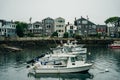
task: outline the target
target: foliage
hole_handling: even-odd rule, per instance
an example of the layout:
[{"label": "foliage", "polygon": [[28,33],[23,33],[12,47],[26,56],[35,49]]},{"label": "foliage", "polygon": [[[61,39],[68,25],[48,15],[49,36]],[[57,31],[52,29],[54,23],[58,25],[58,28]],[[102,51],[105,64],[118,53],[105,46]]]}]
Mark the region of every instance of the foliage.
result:
[{"label": "foliage", "polygon": [[51,36],[52,37],[58,37],[58,32],[54,32]]},{"label": "foliage", "polygon": [[28,33],[27,36],[32,37],[34,37],[34,34],[32,33]]},{"label": "foliage", "polygon": [[82,40],[82,36],[77,34],[75,34],[74,37],[75,39],[79,39]]},{"label": "foliage", "polygon": [[102,35],[101,33],[97,33],[97,37],[100,39]]},{"label": "foliage", "polygon": [[24,29],[26,29],[28,25],[26,24],[28,23],[16,21],[15,23],[16,25],[16,32],[19,37],[23,37],[24,35]]},{"label": "foliage", "polygon": [[69,37],[69,33],[67,32],[65,32],[63,36],[63,38],[68,38]]},{"label": "foliage", "polygon": [[118,17],[114,16],[116,17],[111,17],[105,20],[106,25],[107,24],[111,24],[115,25],[116,21],[120,18]]}]

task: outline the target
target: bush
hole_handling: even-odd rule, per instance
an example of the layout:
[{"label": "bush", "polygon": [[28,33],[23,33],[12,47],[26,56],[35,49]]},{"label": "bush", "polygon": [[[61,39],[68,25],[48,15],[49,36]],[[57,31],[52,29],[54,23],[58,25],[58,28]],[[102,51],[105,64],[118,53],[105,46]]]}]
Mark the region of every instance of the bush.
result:
[{"label": "bush", "polygon": [[76,39],[78,39],[82,40],[82,36],[80,35],[74,35],[75,40]]},{"label": "bush", "polygon": [[34,34],[32,33],[28,33],[27,36],[30,37],[34,37]]},{"label": "bush", "polygon": [[68,38],[69,35],[68,32],[65,32],[63,38]]},{"label": "bush", "polygon": [[50,36],[53,37],[58,37],[58,33],[56,32],[55,32]]}]

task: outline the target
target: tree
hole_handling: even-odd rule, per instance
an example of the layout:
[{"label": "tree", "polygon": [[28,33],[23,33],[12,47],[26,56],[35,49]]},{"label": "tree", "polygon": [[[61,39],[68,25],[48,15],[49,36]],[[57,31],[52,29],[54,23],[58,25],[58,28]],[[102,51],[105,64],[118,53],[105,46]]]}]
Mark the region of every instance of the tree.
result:
[{"label": "tree", "polygon": [[107,24],[111,24],[109,25],[115,26],[116,22],[119,18],[120,17],[114,16],[116,17],[111,17],[105,20],[106,25]]},{"label": "tree", "polygon": [[27,25],[28,27],[27,23],[23,22],[16,21],[15,23],[16,25],[16,32],[19,37],[23,37],[24,35],[24,30],[27,29]]},{"label": "tree", "polygon": [[50,36],[53,37],[58,37],[58,32],[57,31],[55,32]]},{"label": "tree", "polygon": [[65,32],[63,36],[63,38],[68,38],[69,37],[69,33],[67,32]]}]

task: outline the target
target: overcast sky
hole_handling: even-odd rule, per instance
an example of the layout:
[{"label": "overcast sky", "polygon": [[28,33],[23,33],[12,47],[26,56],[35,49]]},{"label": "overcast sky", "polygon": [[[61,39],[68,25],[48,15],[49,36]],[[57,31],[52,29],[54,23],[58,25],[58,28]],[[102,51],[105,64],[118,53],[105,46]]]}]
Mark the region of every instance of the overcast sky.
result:
[{"label": "overcast sky", "polygon": [[29,18],[32,17],[32,22],[36,21],[40,21],[45,18],[48,17],[50,17],[54,19],[58,17],[62,17],[65,18],[67,24],[68,21],[72,23],[73,23],[75,16],[77,19],[80,18],[82,16],[86,18],[87,14],[88,16],[90,21],[94,22],[96,24],[104,24],[104,21],[108,18],[114,16],[120,16],[120,0],[0,0],[0,19],[11,20],[17,20],[22,21],[29,22]]}]

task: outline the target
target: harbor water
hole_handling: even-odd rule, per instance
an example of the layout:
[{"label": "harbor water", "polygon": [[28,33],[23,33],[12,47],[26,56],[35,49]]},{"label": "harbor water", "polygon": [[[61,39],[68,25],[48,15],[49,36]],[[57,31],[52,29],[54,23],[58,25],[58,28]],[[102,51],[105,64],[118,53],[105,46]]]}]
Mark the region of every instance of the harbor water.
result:
[{"label": "harbor water", "polygon": [[2,51],[0,49],[0,80],[120,80],[120,49],[111,49],[106,46],[108,45],[87,45],[87,52],[88,62],[89,60],[95,63],[93,64],[92,68],[87,72],[89,73],[78,73],[60,74],[38,74],[36,75],[32,74],[28,74],[28,72],[26,66],[27,66],[26,61],[30,60],[38,56],[42,53],[45,53],[49,51],[48,47],[47,46],[43,47],[31,48],[24,48],[23,51],[18,52],[14,52]]}]

